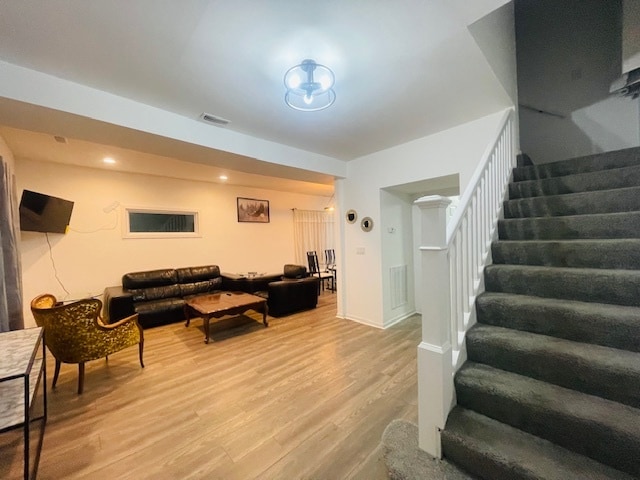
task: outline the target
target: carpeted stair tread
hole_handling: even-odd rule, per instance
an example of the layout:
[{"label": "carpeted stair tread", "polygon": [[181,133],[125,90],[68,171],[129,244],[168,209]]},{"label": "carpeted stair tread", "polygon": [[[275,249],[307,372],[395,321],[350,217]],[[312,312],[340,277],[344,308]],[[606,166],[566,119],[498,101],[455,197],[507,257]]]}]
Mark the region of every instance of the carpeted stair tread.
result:
[{"label": "carpeted stair tread", "polygon": [[503,240],[492,242],[492,258],[494,264],[511,264],[582,268],[591,268],[640,270],[640,239],[576,239],[572,240]]},{"label": "carpeted stair tread", "polygon": [[621,212],[640,211],[640,186],[607,190],[602,190],[565,194],[530,197],[504,201],[504,218],[539,217]]},{"label": "carpeted stair tread", "polygon": [[529,180],[509,183],[509,199],[565,194],[619,188],[632,187],[640,185],[640,165],[627,167],[555,177],[537,180]]},{"label": "carpeted stair tread", "polygon": [[558,386],[481,364],[468,361],[458,372],[455,377],[456,394],[459,405],[548,440],[573,451],[633,475],[640,476],[640,410],[623,404]]},{"label": "carpeted stair tread", "polygon": [[630,480],[634,477],[559,446],[541,438],[514,428],[473,411],[457,406],[449,415],[445,429],[442,433],[443,456],[471,472],[482,472],[485,479],[501,479],[518,480],[522,479],[561,480]]},{"label": "carpeted stair tread", "polygon": [[640,211],[630,212],[549,217],[521,218],[515,218],[499,220],[498,225],[499,239],[504,240],[532,240],[575,239],[640,238]]},{"label": "carpeted stair tread", "polygon": [[500,292],[579,301],[634,306],[640,306],[640,271],[632,270],[568,268],[537,266],[509,265],[491,265],[485,268],[485,283],[486,291]]},{"label": "carpeted stair tread", "polygon": [[505,327],[529,332],[636,352],[640,352],[640,309],[636,307],[538,297],[507,293],[486,292],[478,297],[476,304],[477,322],[484,324]]},{"label": "carpeted stair tread", "polygon": [[549,163],[530,166],[519,165],[514,170],[513,180],[517,182],[525,180],[531,180],[561,176],[609,169],[620,168],[640,164],[640,148],[636,147],[632,148],[573,158]]},{"label": "carpeted stair tread", "polygon": [[621,350],[506,328],[488,325],[478,324],[467,332],[466,340],[468,359],[477,363],[481,363],[589,394],[598,396],[640,408],[640,353]]}]

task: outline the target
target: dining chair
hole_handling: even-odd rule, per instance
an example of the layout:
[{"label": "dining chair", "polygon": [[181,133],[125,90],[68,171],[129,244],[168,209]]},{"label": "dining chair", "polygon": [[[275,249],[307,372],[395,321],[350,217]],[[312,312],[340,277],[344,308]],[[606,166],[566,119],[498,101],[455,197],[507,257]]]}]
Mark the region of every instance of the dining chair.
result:
[{"label": "dining chair", "polygon": [[325,260],[326,270],[330,272],[333,275],[332,286],[334,292],[336,289],[336,266],[335,253],[334,249],[325,249]]},{"label": "dining chair", "polygon": [[323,292],[325,288],[325,283],[328,279],[330,281],[330,285],[329,289],[333,292],[335,291],[334,276],[332,272],[326,271],[321,270],[319,266],[317,254],[314,250],[307,252],[307,257],[309,269],[309,274],[316,276],[320,279],[320,284]]}]

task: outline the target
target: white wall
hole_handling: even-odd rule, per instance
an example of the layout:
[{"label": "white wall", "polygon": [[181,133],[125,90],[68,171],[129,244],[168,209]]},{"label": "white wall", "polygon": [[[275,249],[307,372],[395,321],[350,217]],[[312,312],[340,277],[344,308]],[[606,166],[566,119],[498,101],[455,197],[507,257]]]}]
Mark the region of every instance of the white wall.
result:
[{"label": "white wall", "polygon": [[[619,3],[596,0],[538,0],[534,2],[516,2],[518,88],[520,108],[521,150],[530,155],[534,163],[546,163],[572,157],[631,147],[640,145],[640,129],[639,100],[623,99],[609,95],[609,88],[612,81],[621,75],[621,55],[622,46]],[[522,107],[525,106],[558,114],[565,118],[535,112]]]},{"label": "white wall", "polygon": [[[234,272],[251,271],[281,273],[284,263],[294,263],[292,208],[323,210],[327,198],[314,196],[231,186],[93,169],[17,158],[16,171],[18,194],[27,189],[64,198],[75,202],[68,235],[49,234],[51,253],[44,233],[22,232],[21,246],[24,292],[25,324],[34,324],[28,305],[32,298],[47,291],[62,299],[67,295],[56,279],[56,275],[69,293],[69,298],[100,294],[106,286],[119,285],[123,274],[130,271],[211,264],[218,264],[222,271]],[[126,205],[156,208],[165,207],[199,211],[201,237],[169,239],[126,239],[122,237],[122,208]],[[267,224],[237,223],[236,200],[238,196],[270,200],[271,221]],[[106,213],[102,210],[114,202],[122,204],[114,212]]]},{"label": "white wall", "polygon": [[623,64],[622,67],[622,72],[628,72],[640,67],[640,2],[637,0],[623,0],[623,20],[622,57]]},{"label": "white wall", "polygon": [[640,99],[634,99],[621,97],[608,97],[593,104],[570,113],[566,118],[561,118],[544,115],[520,108],[519,116],[521,132],[521,149],[531,157],[535,163],[542,164],[574,157],[640,146]]},{"label": "white wall", "polygon": [[[410,196],[380,190],[380,203],[381,209],[379,227],[382,251],[387,253],[382,256],[381,274],[383,297],[383,312],[384,326],[388,326],[398,322],[416,312],[414,281],[414,259],[412,225],[412,204]],[[407,302],[394,308],[391,299],[392,294],[390,268],[405,265],[407,269],[406,285],[407,293]]]},{"label": "white wall", "polygon": [[[383,248],[382,236],[385,235],[380,196],[381,189],[427,179],[456,174],[460,174],[460,192],[463,192],[484,152],[496,132],[502,111],[439,133],[348,162],[348,178],[342,181],[341,210],[355,209],[360,219],[365,216],[372,217],[375,225],[373,231],[366,233],[361,230],[358,222],[352,225],[346,223],[342,217],[344,241],[343,262],[345,291],[341,297],[345,303],[339,306],[339,313],[346,318],[380,327],[384,327],[393,321],[393,316],[384,309],[385,282],[383,269],[393,261],[382,258],[388,253]],[[412,237],[412,232],[403,230],[411,227],[410,212],[408,220],[398,224],[402,231],[396,230],[397,238]],[[392,241],[388,247],[393,250],[397,244]],[[389,258],[394,258],[392,251]]]},{"label": "white wall", "polygon": [[469,26],[469,30],[505,91],[515,105],[517,102],[517,95],[516,48],[514,17],[514,7],[513,2],[509,2]]}]

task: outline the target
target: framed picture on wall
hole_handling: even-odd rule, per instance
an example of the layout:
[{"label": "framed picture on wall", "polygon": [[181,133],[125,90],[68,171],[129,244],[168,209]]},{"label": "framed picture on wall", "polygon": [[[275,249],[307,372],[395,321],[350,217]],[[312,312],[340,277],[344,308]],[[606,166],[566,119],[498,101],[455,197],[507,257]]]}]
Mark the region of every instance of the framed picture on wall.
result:
[{"label": "framed picture on wall", "polygon": [[261,200],[241,197],[237,197],[237,212],[238,222],[265,223],[270,223],[269,204],[269,200]]}]

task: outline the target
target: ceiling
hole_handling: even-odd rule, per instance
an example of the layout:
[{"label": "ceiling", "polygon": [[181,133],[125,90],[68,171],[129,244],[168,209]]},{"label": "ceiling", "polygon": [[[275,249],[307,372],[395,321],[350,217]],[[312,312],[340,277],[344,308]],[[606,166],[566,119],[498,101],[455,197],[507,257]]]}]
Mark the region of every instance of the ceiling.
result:
[{"label": "ceiling", "polygon": [[[399,3],[386,0],[297,0],[117,0],[97,2],[82,0],[25,0],[2,3],[0,19],[0,61],[152,106],[196,121],[203,111],[232,121],[225,130],[337,159],[345,162],[468,121],[474,110],[483,112],[482,100],[468,92],[468,77],[479,75],[476,61],[455,54],[470,37],[466,26],[507,0],[475,0],[471,5],[465,0],[405,0]],[[226,169],[235,168],[246,174],[273,176],[295,182],[320,185],[329,193],[334,176],[311,169],[297,169],[227,152],[202,148],[139,131],[85,117],[76,119],[71,113],[39,107],[0,95],[0,131],[16,156],[33,155],[56,134],[84,141],[84,151],[92,142]],[[298,112],[284,105],[284,72],[307,57],[332,68],[336,77],[336,104],[321,112]],[[22,130],[47,133],[40,138]],[[57,161],[64,161],[65,155],[57,155]],[[213,131],[222,127],[208,126]]]}]

